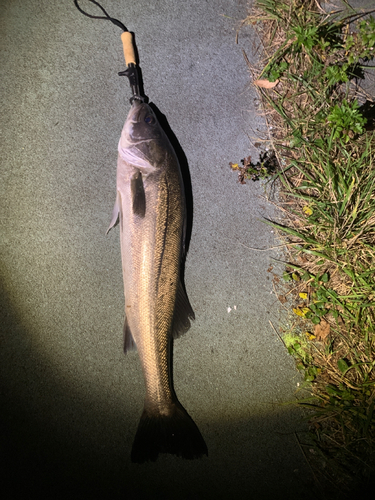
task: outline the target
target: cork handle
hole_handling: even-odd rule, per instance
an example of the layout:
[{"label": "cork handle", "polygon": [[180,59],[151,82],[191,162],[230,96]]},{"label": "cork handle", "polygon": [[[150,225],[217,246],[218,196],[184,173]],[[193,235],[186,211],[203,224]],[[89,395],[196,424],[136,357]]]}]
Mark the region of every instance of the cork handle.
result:
[{"label": "cork handle", "polygon": [[123,32],[121,36],[125,60],[126,65],[129,66],[130,63],[136,64],[136,60],[135,55],[132,38],[132,34],[129,32]]}]

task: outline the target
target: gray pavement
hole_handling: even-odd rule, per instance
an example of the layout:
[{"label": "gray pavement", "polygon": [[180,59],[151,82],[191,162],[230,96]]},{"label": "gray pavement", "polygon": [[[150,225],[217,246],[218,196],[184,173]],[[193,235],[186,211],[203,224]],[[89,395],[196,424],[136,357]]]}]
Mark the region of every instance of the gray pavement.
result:
[{"label": "gray pavement", "polygon": [[294,433],[305,428],[296,409],[279,404],[293,399],[299,378],[293,362],[268,323],[278,324],[279,312],[268,267],[280,256],[277,251],[259,252],[244,247],[268,248],[278,244],[270,227],[262,223],[262,218],[275,218],[274,208],[263,199],[263,185],[256,183],[239,184],[227,165],[250,154],[258,156],[252,138],[264,138],[265,124],[256,114],[255,97],[242,53],[243,47],[251,61],[255,58],[255,36],[250,26],[240,31],[239,45],[235,45],[235,30],[247,12],[247,1],[206,0],[178,2],[170,0],[103,0],[104,7],[136,34],[146,94],[165,116],[180,145],[179,153],[190,173],[192,229],[184,282],[197,318],[189,332],[174,344],[174,373],[176,393],[201,430],[209,449],[209,458],[188,462],[168,455],[142,466],[130,464],[129,453],[143,405],[144,387],[137,353],[122,355],[122,331],[124,303],[118,230],[105,237],[114,201],[118,139],[129,108],[130,92],[127,81],[116,74],[124,68],[119,29],[107,22],[90,20],[79,13],[71,1],[43,0],[1,0],[1,98],[2,112],[1,223],[1,419],[4,479],[0,488],[8,488],[5,499],[30,498],[35,491],[49,498],[200,499],[284,499],[317,498],[311,475]]}]

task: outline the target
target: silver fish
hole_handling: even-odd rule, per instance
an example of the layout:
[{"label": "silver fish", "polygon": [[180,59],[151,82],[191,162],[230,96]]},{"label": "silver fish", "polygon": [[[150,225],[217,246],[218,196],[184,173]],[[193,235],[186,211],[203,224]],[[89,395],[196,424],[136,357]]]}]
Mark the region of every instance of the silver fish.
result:
[{"label": "silver fish", "polygon": [[185,199],[180,167],[174,150],[149,104],[134,101],[122,131],[118,147],[117,186],[117,197],[109,229],[119,221],[125,300],[124,352],[137,347],[144,375],[146,390],[144,408],[133,444],[131,455],[132,461],[140,463],[150,460],[155,461],[159,453],[171,453],[188,459],[197,458],[207,453],[207,447],[196,425],[178,400],[173,388],[171,358],[172,338],[176,338],[188,330],[194,314],[180,280],[180,265],[184,250],[186,219]]}]

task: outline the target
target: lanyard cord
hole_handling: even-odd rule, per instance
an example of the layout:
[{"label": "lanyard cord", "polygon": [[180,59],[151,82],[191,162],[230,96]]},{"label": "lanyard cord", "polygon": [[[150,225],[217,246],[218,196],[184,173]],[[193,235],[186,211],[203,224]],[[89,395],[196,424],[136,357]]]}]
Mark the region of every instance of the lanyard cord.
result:
[{"label": "lanyard cord", "polygon": [[143,89],[140,69],[137,64],[135,47],[133,43],[133,36],[120,21],[109,16],[103,7],[99,3],[94,0],[88,0],[92,3],[99,7],[104,14],[104,16],[95,16],[87,13],[78,5],[78,0],[74,0],[74,4],[81,13],[90,18],[108,20],[123,30],[121,37],[123,45],[125,60],[127,67],[126,71],[118,72],[119,76],[124,76],[128,77],[133,96],[129,99],[132,104],[134,100],[143,102],[147,99],[143,94]]},{"label": "lanyard cord", "polygon": [[78,0],[74,0],[74,3],[78,10],[83,14],[88,17],[95,19],[99,19],[108,20],[110,21],[117,26],[121,28],[124,32],[128,31],[124,24],[120,22],[120,21],[109,16],[107,12],[105,10],[99,3],[94,0],[87,0],[99,7],[105,15],[106,16],[96,16],[89,14],[83,10],[82,9],[78,4]]}]

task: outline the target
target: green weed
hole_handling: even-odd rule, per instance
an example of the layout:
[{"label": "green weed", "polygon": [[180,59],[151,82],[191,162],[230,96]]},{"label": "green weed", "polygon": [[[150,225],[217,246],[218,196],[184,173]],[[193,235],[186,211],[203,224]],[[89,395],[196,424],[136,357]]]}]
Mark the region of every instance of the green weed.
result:
[{"label": "green weed", "polygon": [[[332,139],[343,139],[345,143],[346,143],[356,135],[364,133],[365,129],[364,127],[368,120],[363,116],[359,110],[359,103],[355,100],[349,103],[344,99],[340,105],[336,104],[331,108],[327,118],[329,124],[332,130]],[[346,79],[341,81],[347,81]]]},{"label": "green weed", "polygon": [[374,123],[364,111],[373,108],[373,102],[364,99],[356,84],[362,73],[364,65],[375,57],[375,20],[356,13],[350,6],[337,13],[324,15],[314,0],[258,0],[256,12],[247,20],[257,27],[264,45],[265,62],[256,77],[279,83],[271,89],[259,88],[273,131],[271,145],[282,166],[272,178],[281,182],[280,205],[286,215],[282,222],[272,224],[283,236],[289,251],[288,266],[283,275],[284,281],[292,287],[294,326],[284,337],[284,341],[313,396],[313,400],[300,400],[300,404],[313,412],[310,422],[317,446],[345,469],[360,470],[359,477],[367,477],[375,471],[375,174],[375,142]]}]

